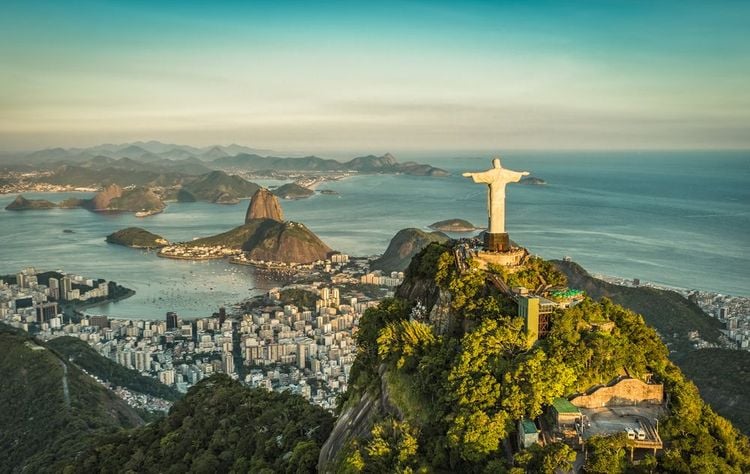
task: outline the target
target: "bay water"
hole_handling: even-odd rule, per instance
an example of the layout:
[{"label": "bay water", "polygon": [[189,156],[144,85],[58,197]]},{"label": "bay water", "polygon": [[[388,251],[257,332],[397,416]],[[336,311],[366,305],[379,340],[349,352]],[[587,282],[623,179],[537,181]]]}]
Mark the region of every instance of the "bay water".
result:
[{"label": "bay water", "polygon": [[[546,185],[508,185],[506,227],[513,240],[546,259],[570,256],[590,272],[653,282],[662,285],[750,296],[750,152],[515,152],[503,157],[503,166],[545,179]],[[200,317],[264,291],[277,283],[257,277],[252,267],[232,265],[222,261],[194,262],[156,258],[155,253],[106,244],[105,236],[127,226],[141,226],[174,242],[221,233],[243,223],[247,200],[233,206],[204,203],[170,203],[164,213],[141,219],[129,214],[96,214],[82,209],[15,212],[0,210],[0,274],[15,273],[30,265],[40,270],[60,270],[115,281],[137,291],[135,297],[90,309],[86,312],[116,317],[152,319],[163,318],[165,311],[176,311],[183,317]],[[337,191],[337,195],[318,194],[308,199],[281,202],[286,218],[304,223],[334,249],[356,256],[381,254],[396,231],[410,226],[426,230],[433,221],[460,217],[480,226],[486,226],[486,187],[461,176],[461,172],[485,170],[490,166],[489,156],[465,158],[419,156],[419,160],[451,171],[449,177],[423,177],[400,175],[359,175],[339,181],[322,183],[317,188]],[[92,193],[26,193],[25,197],[59,201],[69,197],[89,197]],[[0,195],[0,208],[4,208],[16,195]],[[259,184],[274,185],[283,183],[266,180]]]}]

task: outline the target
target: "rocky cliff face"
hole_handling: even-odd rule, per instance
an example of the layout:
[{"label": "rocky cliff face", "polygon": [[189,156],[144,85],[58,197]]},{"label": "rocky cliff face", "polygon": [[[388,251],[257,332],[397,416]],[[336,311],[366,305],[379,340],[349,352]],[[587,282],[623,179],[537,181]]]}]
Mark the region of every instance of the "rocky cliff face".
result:
[{"label": "rocky cliff face", "polygon": [[254,219],[271,219],[279,222],[283,221],[283,213],[277,197],[273,193],[267,189],[261,187],[252,197],[246,215],[245,222],[248,223]]},{"label": "rocky cliff face", "polygon": [[394,236],[384,254],[379,258],[373,262],[371,268],[381,270],[388,272],[405,270],[414,256],[432,242],[442,243],[449,240],[448,236],[440,232],[425,232],[419,229],[413,228],[401,229],[395,236]]},{"label": "rocky cliff face", "polygon": [[112,200],[121,197],[123,193],[123,188],[116,184],[112,184],[107,186],[101,191],[96,194],[89,202],[89,208],[95,211],[108,210]]},{"label": "rocky cliff face", "polygon": [[380,385],[379,390],[372,388],[366,391],[358,402],[345,409],[337,419],[332,432],[321,448],[318,461],[318,473],[333,473],[341,451],[351,440],[368,436],[376,420],[389,414],[399,419],[403,419],[403,414],[392,401],[384,375],[386,368],[384,364],[379,367]]}]

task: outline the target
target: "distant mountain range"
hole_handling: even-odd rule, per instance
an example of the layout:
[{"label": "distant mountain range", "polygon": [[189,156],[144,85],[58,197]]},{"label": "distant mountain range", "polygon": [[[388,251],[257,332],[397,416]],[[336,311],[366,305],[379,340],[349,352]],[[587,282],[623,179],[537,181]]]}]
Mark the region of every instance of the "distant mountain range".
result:
[{"label": "distant mountain range", "polygon": [[113,169],[124,169],[131,171],[200,175],[215,169],[245,171],[343,171],[399,173],[427,176],[446,176],[446,171],[429,165],[412,162],[399,163],[392,154],[359,156],[344,162],[315,156],[297,157],[284,157],[272,156],[270,150],[256,149],[234,144],[226,146],[216,145],[200,148],[185,145],[167,144],[156,141],[138,142],[122,144],[104,144],[86,148],[51,148],[28,153],[19,153],[2,157],[4,163],[38,168],[53,169],[63,166],[81,167],[90,170],[103,171]]},{"label": "distant mountain range", "polygon": [[234,144],[226,146],[216,145],[200,148],[187,145],[167,144],[156,141],[138,142],[118,144],[104,144],[86,148],[54,148],[41,150],[25,154],[16,154],[14,158],[23,158],[26,164],[36,165],[46,163],[64,161],[75,162],[84,162],[96,157],[123,158],[129,158],[147,162],[152,162],[165,159],[170,160],[183,160],[193,158],[205,161],[209,161],[224,157],[245,153],[270,154],[272,150],[256,149]]}]

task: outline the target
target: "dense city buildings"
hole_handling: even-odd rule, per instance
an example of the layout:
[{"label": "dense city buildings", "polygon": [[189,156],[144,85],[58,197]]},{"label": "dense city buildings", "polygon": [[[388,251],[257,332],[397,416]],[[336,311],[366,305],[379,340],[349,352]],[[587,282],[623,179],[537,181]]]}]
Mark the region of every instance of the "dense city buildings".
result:
[{"label": "dense city buildings", "polygon": [[[297,393],[326,409],[334,409],[338,395],[347,389],[347,380],[356,354],[355,337],[360,317],[369,308],[378,304],[380,297],[392,294],[392,287],[402,282],[403,274],[370,273],[367,259],[353,259],[338,253],[334,259],[306,266],[300,276],[303,282],[272,289],[263,295],[231,308],[221,308],[209,318],[183,319],[175,312],[167,312],[162,319],[146,320],[113,319],[100,315],[79,313],[80,317],[69,319],[59,312],[58,302],[73,303],[73,298],[63,299],[61,295],[78,296],[74,301],[84,303],[91,294],[98,295],[108,283],[66,273],[57,279],[28,268],[9,281],[0,282],[0,317],[7,323],[33,333],[43,340],[64,336],[74,337],[85,341],[99,353],[125,367],[154,378],[184,393],[193,385],[214,373],[225,373],[254,387]],[[159,410],[170,404],[157,398],[119,389],[129,403],[146,409]],[[38,282],[40,274],[47,285]]]}]

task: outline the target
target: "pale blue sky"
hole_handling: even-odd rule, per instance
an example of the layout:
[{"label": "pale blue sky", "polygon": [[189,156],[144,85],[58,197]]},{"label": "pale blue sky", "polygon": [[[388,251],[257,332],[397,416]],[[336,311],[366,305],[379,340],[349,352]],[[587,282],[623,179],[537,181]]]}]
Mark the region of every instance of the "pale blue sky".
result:
[{"label": "pale blue sky", "polygon": [[750,2],[657,1],[519,2],[210,2],[107,1],[45,2],[33,1],[5,2],[0,22],[0,149],[38,148],[155,139],[200,145],[235,142],[283,151],[338,152],[529,149],[750,148]]}]

